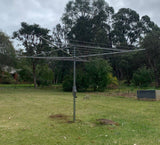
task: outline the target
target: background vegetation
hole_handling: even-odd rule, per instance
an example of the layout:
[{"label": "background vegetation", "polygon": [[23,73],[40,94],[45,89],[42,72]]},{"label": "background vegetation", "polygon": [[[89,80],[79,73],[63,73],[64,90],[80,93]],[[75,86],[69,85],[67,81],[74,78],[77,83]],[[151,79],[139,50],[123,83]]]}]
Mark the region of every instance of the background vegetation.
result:
[{"label": "background vegetation", "polygon": [[[0,34],[0,83],[33,83],[35,88],[38,86],[42,86],[56,84],[63,84],[63,91],[72,91],[72,62],[63,61],[65,62],[59,61],[43,60],[35,59],[15,58],[15,55],[32,56],[64,56],[63,52],[53,50],[63,47],[64,43],[63,42],[85,45],[90,45],[94,43],[94,46],[105,47],[131,50],[143,48],[146,50],[144,51],[120,55],[115,55],[99,57],[88,63],[77,63],[77,85],[78,91],[94,90],[95,91],[103,91],[108,87],[116,87],[120,82],[124,82],[126,85],[147,86],[155,85],[156,87],[160,86],[160,34],[160,29],[147,15],[140,17],[136,11],[128,8],[122,8],[117,12],[115,12],[113,7],[109,6],[105,0],[88,1],[78,0],[73,1],[71,0],[67,4],[63,14],[61,24],[57,24],[52,31],[42,27],[37,24],[28,24],[22,21],[20,29],[13,33],[13,38],[19,41],[23,49],[17,50],[15,51],[9,37],[2,32]],[[11,71],[3,69],[7,66],[14,68],[19,76],[13,82],[10,76],[16,77]],[[113,77],[115,82],[109,80],[109,74]],[[54,42],[54,46],[46,41]],[[6,76],[7,73],[11,74]]]}]

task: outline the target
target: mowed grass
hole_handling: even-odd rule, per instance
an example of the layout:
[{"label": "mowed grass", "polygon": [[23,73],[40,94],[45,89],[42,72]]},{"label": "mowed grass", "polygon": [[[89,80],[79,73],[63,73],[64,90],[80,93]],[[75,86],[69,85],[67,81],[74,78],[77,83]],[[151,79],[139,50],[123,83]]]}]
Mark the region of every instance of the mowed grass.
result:
[{"label": "mowed grass", "polygon": [[[160,102],[148,101],[139,101],[134,98],[120,96],[113,91],[112,92],[98,93],[78,93],[76,103],[76,114],[77,122],[73,123],[66,123],[72,120],[73,106],[73,102],[72,93],[66,93],[50,89],[17,88],[0,88],[0,145],[89,145],[93,144],[98,145],[112,145],[116,144],[121,145],[160,145]],[[103,125],[98,124],[96,120],[103,118],[108,119],[119,123],[119,126]],[[50,118],[49,115],[62,114],[69,116],[67,120],[62,120]]]}]

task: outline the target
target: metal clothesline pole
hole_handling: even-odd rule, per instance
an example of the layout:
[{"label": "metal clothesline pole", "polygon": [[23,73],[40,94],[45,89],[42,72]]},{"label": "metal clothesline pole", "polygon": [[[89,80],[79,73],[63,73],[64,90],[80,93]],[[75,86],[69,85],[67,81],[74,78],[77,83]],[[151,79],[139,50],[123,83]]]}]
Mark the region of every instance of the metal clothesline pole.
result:
[{"label": "metal clothesline pole", "polygon": [[74,54],[73,59],[74,57],[73,66],[73,122],[75,122],[76,118],[76,100],[77,96],[76,95],[77,91],[76,86],[76,49],[74,46]]}]

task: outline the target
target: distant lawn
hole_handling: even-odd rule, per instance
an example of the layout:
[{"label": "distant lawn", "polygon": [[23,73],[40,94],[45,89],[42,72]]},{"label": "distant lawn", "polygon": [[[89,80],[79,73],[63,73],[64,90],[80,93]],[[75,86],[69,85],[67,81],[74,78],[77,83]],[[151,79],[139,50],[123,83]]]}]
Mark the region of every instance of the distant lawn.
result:
[{"label": "distant lawn", "polygon": [[0,84],[1,89],[3,87],[7,88],[5,87],[10,88],[8,87],[12,88],[11,87],[17,88],[16,87],[20,88],[18,87],[34,87],[34,85],[32,84]]},{"label": "distant lawn", "polygon": [[[116,144],[121,145],[160,145],[160,102],[146,101],[139,101],[134,98],[134,94],[127,92],[120,93],[113,91],[102,93],[78,93],[77,104],[77,123],[67,123],[72,120],[73,101],[72,93],[66,93],[50,89],[17,88],[0,88],[0,145],[89,145],[93,144],[98,145],[112,145]],[[119,123],[119,126],[103,125],[98,124],[96,120],[103,118],[108,119]],[[49,115],[63,114],[65,117],[61,119],[50,118]]]}]

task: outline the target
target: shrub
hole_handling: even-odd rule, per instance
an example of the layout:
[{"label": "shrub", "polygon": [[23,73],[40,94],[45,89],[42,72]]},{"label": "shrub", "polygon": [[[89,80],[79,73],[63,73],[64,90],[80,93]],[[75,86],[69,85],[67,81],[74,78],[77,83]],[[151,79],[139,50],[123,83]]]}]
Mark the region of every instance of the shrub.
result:
[{"label": "shrub", "polygon": [[108,62],[105,60],[101,59],[97,59],[93,61],[92,61],[87,64],[86,65],[86,69],[88,76],[88,80],[90,84],[90,87],[95,91],[104,91],[109,83],[110,81],[109,77],[109,73],[110,73],[112,69]]},{"label": "shrub", "polygon": [[0,83],[5,84],[14,84],[16,82],[12,76],[13,75],[11,75],[8,73],[7,72],[3,72],[0,77],[1,79],[0,78]]},{"label": "shrub", "polygon": [[47,86],[51,85],[54,77],[53,71],[47,66],[49,65],[43,65],[45,66],[38,65],[37,68],[36,72],[37,78],[37,82],[38,86]]},{"label": "shrub", "polygon": [[132,82],[135,86],[146,87],[151,84],[151,83],[153,80],[153,72],[149,69],[145,68],[147,67],[141,67],[143,68],[139,68],[133,75]]},{"label": "shrub", "polygon": [[[81,69],[77,69],[76,82],[76,86],[78,91],[86,91],[87,87],[88,89],[89,83],[87,77],[87,75],[85,71]],[[73,83],[73,74],[71,73],[70,75],[66,75],[63,82],[63,90],[66,91],[72,91]]]},{"label": "shrub", "polygon": [[19,81],[24,82],[32,82],[33,79],[32,70],[29,66],[25,65],[24,65],[18,73],[19,75]]},{"label": "shrub", "polygon": [[66,75],[64,78],[63,85],[62,83],[63,90],[68,92],[71,91],[72,91],[73,81],[73,76],[71,75]]},{"label": "shrub", "polygon": [[108,75],[108,79],[109,79],[107,88],[114,89],[112,88],[117,88],[119,84],[118,81],[117,77],[114,77],[112,73],[109,73]]},{"label": "shrub", "polygon": [[[83,70],[82,68],[77,70],[76,82],[77,86],[77,90],[80,91],[84,91],[90,87],[91,88],[95,91],[104,91],[109,83],[111,82],[111,78],[110,78],[109,74],[111,71],[112,70],[108,62],[102,59],[97,59],[95,60],[90,62],[85,65]],[[66,91],[72,91],[73,81],[73,74],[69,75],[66,75],[63,82],[63,90]]]}]

